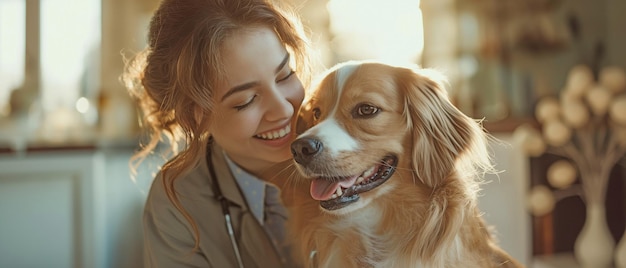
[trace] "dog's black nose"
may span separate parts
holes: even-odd
[[[313,157],[322,151],[323,147],[322,143],[318,140],[313,138],[305,137],[295,140],[291,145],[291,151],[295,161],[298,163],[303,164],[310,162]]]

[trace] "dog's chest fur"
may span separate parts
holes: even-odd
[[[380,210],[376,207],[370,207],[349,215],[344,215],[337,217],[333,220],[325,223],[327,232],[319,233],[316,237],[317,242],[316,249],[318,260],[325,260],[325,263],[320,263],[320,267],[340,267],[349,263],[354,263],[350,266],[369,267],[375,267],[387,253],[383,251],[385,242],[381,241],[380,230]],[[353,254],[359,254],[355,257]]]
[[[383,212],[381,207],[374,205],[350,214],[337,217],[330,221],[326,222],[324,228],[318,228],[314,233],[316,244],[315,249],[317,256],[315,257],[316,267],[412,267],[418,268],[423,266],[419,263],[413,262],[408,266],[409,260],[402,260],[406,252],[401,252],[406,248],[398,243],[398,236],[403,236],[390,230],[385,230],[382,221]],[[408,241],[411,234],[405,234]]]

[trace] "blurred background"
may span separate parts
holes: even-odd
[[[137,147],[141,136],[135,107],[119,79],[124,67],[124,57],[130,57],[145,47],[147,25],[159,0],[0,0],[0,267],[141,267],[141,216],[143,205],[153,174],[164,160],[155,155],[145,162],[133,178],[127,162]],[[440,70],[449,78],[449,96],[457,107],[474,118],[483,118],[486,129],[503,142],[493,144],[494,158],[501,173],[485,186],[480,202],[488,222],[496,226],[498,238],[505,249],[529,267],[578,267],[574,254],[575,242],[586,221],[586,211],[579,178],[573,180],[574,191],[557,193],[546,174],[551,164],[562,158],[545,150],[530,155],[516,141],[516,130],[524,125],[541,130],[541,122],[535,116],[535,108],[541,98],[562,94],[575,66],[585,66],[596,81],[606,67],[626,69],[626,0],[285,0],[297,5],[311,36],[319,61],[315,68],[319,71],[345,60],[368,59],[408,61]],[[606,224],[615,245],[623,240],[626,217],[625,174],[622,160],[610,170],[606,198]],[[540,184],[556,192],[540,203],[551,208],[536,214],[529,207],[529,191]]]

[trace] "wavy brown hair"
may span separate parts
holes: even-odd
[[[254,27],[267,27],[273,30],[295,60],[296,70],[305,84],[309,82],[310,72],[308,41],[298,17],[292,9],[267,0],[163,0],[151,19],[148,31],[148,47],[126,62],[125,71],[121,78],[139,107],[142,127],[147,132],[147,140],[131,159],[130,164],[133,170],[161,144],[166,144],[169,148],[164,156],[168,161],[160,168],[164,186],[169,199],[189,222],[193,229],[195,240],[194,250],[199,247],[198,229],[193,218],[182,206],[177,195],[174,182],[195,167],[206,153],[206,146],[210,135],[208,131],[210,115],[215,104],[213,96],[216,84],[223,78],[221,51],[226,40],[238,32]]]

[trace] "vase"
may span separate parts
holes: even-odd
[[[626,268],[626,229],[616,249],[614,254],[615,256],[615,264],[617,268]]]
[[[587,204],[585,223],[575,242],[574,249],[574,254],[581,268],[608,268],[612,266],[613,260],[613,255],[615,247],[615,242],[606,223],[605,210],[605,206],[598,202]]]

